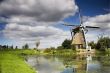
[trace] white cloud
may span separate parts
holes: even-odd
[[[5,37],[12,40],[15,40],[17,45],[22,45],[26,43],[29,43],[31,47],[32,46],[34,45],[36,41],[40,40],[41,41],[41,45],[40,48],[43,48],[52,46],[56,46],[60,45],[65,38],[70,38],[70,32],[56,27],[54,25],[59,21],[65,18],[70,15],[74,15],[77,11],[78,8],[74,0],[3,0],[0,4],[0,15],[5,16],[8,18],[3,18],[2,16],[2,21],[6,21],[8,23],[3,31]],[[107,14],[103,15],[98,15],[94,17],[88,17],[87,21],[84,22],[85,25],[98,26],[105,28],[103,30],[103,31],[109,33],[110,29],[110,14]],[[97,34],[94,35],[94,33],[88,33],[87,36],[88,40],[89,38],[93,39],[96,38]]]
[[[34,43],[39,40],[41,41],[41,45],[42,45],[44,46],[40,46],[44,48],[45,47],[56,46],[60,45],[65,38],[68,38],[69,34],[70,33],[56,28],[54,27],[48,26],[50,27],[38,26],[36,27],[30,27],[32,30],[31,30],[27,28],[27,30],[23,30],[23,32],[21,29],[21,32],[19,27],[18,26],[17,30],[12,31],[11,29],[9,30],[10,29],[6,29],[2,32],[6,33],[4,35],[8,38],[18,41],[18,42],[20,41],[23,43],[21,45],[25,43]],[[33,31],[34,28],[35,29],[36,28],[36,30]]]
[[[74,0],[3,0],[0,4],[0,15],[5,16],[7,17],[5,18],[2,17],[2,21],[5,22],[3,21],[7,22],[7,24],[5,28],[2,32],[3,32],[5,37],[12,40],[15,40],[17,45],[22,45],[26,43],[28,43],[32,46],[36,41],[40,39],[41,43],[41,48],[44,47],[42,48],[53,46],[57,46],[66,38],[68,38],[69,34],[69,32],[55,27],[54,26],[57,22],[61,20],[70,15],[74,15],[77,11],[78,8]]]
[[[50,21],[50,22],[54,21],[58,21],[69,15],[73,15],[76,11],[78,8],[75,4],[76,3],[72,0],[44,0],[46,1],[42,0],[4,0],[0,5],[0,15],[4,15],[8,16],[15,15],[13,16],[23,15],[31,17],[36,17],[36,20],[39,21]]]
[[[14,23],[11,24],[7,24],[5,28],[5,30],[3,30],[5,37],[9,38],[10,39],[18,41],[19,43],[23,43],[21,45],[25,43],[30,43],[32,46],[32,42],[34,45],[37,40],[41,40],[41,46],[42,44],[41,48],[44,47],[42,48],[52,46],[56,46],[60,45],[65,38],[68,38],[69,34],[70,33],[61,29],[56,28],[52,26],[33,26],[25,25],[21,25]]]
[[[84,22],[84,25],[91,26],[97,26],[101,28],[99,29],[89,29],[88,35],[87,33],[86,35],[88,41],[92,41],[93,39],[95,42],[98,37],[99,36],[104,34],[104,36],[109,36],[110,38],[110,14],[105,14],[103,15],[98,15],[93,17],[89,17],[85,19],[88,20]]]
[[[103,15],[98,15],[94,17],[90,17],[87,19],[89,20],[84,23],[85,25],[98,26],[103,29],[104,28],[105,29],[109,29],[110,27],[110,14],[107,14]]]
[[[38,24],[43,22],[41,22],[31,25],[31,23],[32,21],[29,22],[30,24],[26,24],[24,23],[28,23],[24,21],[23,23],[22,18],[20,22],[19,23],[19,19],[14,17],[15,18],[9,19],[10,21],[10,23],[8,23],[3,31],[5,37],[13,40],[16,40],[17,44],[18,45],[22,46],[23,44],[28,43],[33,47],[33,44],[35,48],[35,42],[39,40],[41,41],[41,45],[40,48],[50,47],[51,46],[55,46],[55,47],[61,44],[64,39],[67,38],[68,38],[69,34],[69,32],[67,31],[65,31],[61,29],[57,28],[53,26],[51,25],[53,24],[47,24],[50,22],[46,23],[45,23],[42,25]]]

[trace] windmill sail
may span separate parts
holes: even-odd
[[[80,26],[83,24],[82,17],[81,12],[80,14],[80,10],[79,8],[78,14],[79,14]]]

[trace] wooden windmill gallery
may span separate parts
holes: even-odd
[[[88,26],[84,26],[83,24],[82,17],[80,13],[80,9],[78,13],[79,14],[80,24],[81,25],[70,25],[64,22],[63,24],[66,26],[70,26],[73,28],[69,31],[71,31],[71,35],[72,39],[71,42],[72,40],[71,45],[73,45],[75,47],[76,51],[80,52],[81,53],[88,53],[88,52],[92,53],[96,50],[92,49],[90,48],[92,47],[88,46],[88,43],[87,43],[85,34],[88,32],[88,28],[95,28],[96,29],[100,27]]]

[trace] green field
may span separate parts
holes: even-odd
[[[35,52],[30,50],[25,50],[23,51],[0,51],[0,73],[36,73],[36,71],[26,63],[23,57],[24,56],[21,56],[22,53],[27,54],[33,53],[32,54],[34,53],[35,55]]]

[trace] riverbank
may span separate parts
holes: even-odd
[[[109,48],[104,51],[96,50],[96,53],[94,54],[98,55],[105,54],[106,55],[110,55],[110,48]]]
[[[29,54],[32,53],[30,54],[36,53],[32,50],[33,51],[29,50],[30,51],[26,50],[22,51],[24,50],[20,51],[16,51],[18,50],[14,51],[0,51],[0,73],[36,73],[36,71],[30,66],[26,63],[24,57],[21,55],[24,51],[24,54]]]
[[[52,50],[46,49],[48,50],[41,51],[40,54],[43,55],[51,55],[62,56],[60,55],[65,56],[76,55],[76,51],[71,49],[60,49],[62,50],[56,49]]]
[[[60,55],[66,56],[70,55],[68,56],[73,55],[75,55],[75,52],[71,50],[50,50],[49,52],[43,51],[29,50],[30,49],[26,50],[22,50],[18,49],[16,50],[4,50],[0,51],[0,73],[36,73],[36,70],[35,70],[25,62],[25,56],[30,55],[57,55],[61,56]]]
[[[25,56],[28,55],[39,55],[50,56],[48,55],[55,56],[60,56],[67,57],[72,56],[73,57],[77,55],[76,51],[70,49],[56,50],[57,49],[51,50],[42,50],[38,51],[34,50],[28,50],[30,49],[26,50],[4,50],[0,51],[0,73],[36,73],[36,70],[35,70],[25,62]],[[108,54],[110,54],[110,49],[105,52],[103,52],[97,51],[96,54],[97,56],[101,54],[106,53],[108,57]],[[104,65],[108,63],[109,62],[106,63],[105,61]]]

